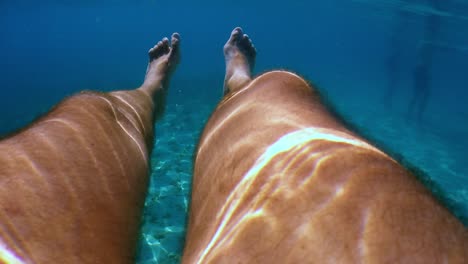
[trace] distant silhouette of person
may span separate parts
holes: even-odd
[[[384,94],[383,101],[387,108],[391,108],[397,82],[398,78],[398,72],[400,67],[401,61],[401,39],[400,35],[403,30],[407,27],[408,21],[408,12],[402,8],[402,4],[399,8],[395,19],[397,21],[394,27],[390,41],[390,46],[391,50],[385,64],[388,75],[388,81],[386,90]]]
[[[413,72],[413,96],[410,102],[408,110],[408,119],[410,119],[415,115],[418,122],[421,122],[423,114],[425,111],[430,93],[430,72],[429,65],[420,62],[415,68]]]
[[[417,122],[421,123],[429,99],[431,86],[430,81],[431,74],[430,70],[432,66],[434,49],[431,43],[436,40],[440,23],[438,15],[433,12],[426,17],[424,24],[423,40],[419,47],[418,58],[418,62],[413,71],[413,95],[409,105],[407,117],[409,121],[415,117]],[[440,10],[440,4],[439,0],[432,0],[430,2],[435,11]]]
[[[392,52],[390,56],[387,58],[386,65],[389,79],[388,80],[388,84],[384,97],[384,103],[387,108],[391,108],[394,95],[395,88],[397,81],[397,77],[396,77],[398,70],[399,63],[399,59],[400,57],[398,52]]]

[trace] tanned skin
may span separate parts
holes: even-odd
[[[333,115],[321,101],[316,89],[294,73],[283,71],[268,72],[252,79],[252,71],[256,52],[250,38],[236,27],[224,47],[226,62],[225,95],[207,123],[196,150],[188,231],[182,263],[349,263],[468,263],[468,237],[466,228],[443,206],[431,194],[413,175],[389,156],[349,129]]]
[[[179,34],[174,33],[170,42],[166,37],[149,51],[149,63],[144,83],[138,89],[106,93],[88,92],[81,93],[64,100],[45,116],[22,131],[0,142],[0,263],[120,263],[133,263],[142,209],[148,184],[149,158],[153,144],[153,128],[155,120],[162,114],[170,77],[179,62]]]

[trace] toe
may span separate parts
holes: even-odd
[[[171,39],[171,45],[173,50],[177,50],[179,45],[180,39],[180,35],[177,33],[173,33]]]
[[[180,40],[180,36],[178,33],[174,33],[171,38],[171,44],[170,53],[170,57],[178,63],[178,62],[180,59],[179,48]]]
[[[158,52],[160,48],[161,43],[162,44],[160,40],[156,45],[149,50],[149,53],[148,53],[150,57],[152,57],[156,56],[156,55]]]
[[[159,41],[155,46],[154,48],[153,46],[153,53],[158,53],[161,49],[163,44],[162,41]]]
[[[163,37],[161,49],[163,53],[165,53],[169,52],[169,47],[170,49],[169,43],[169,39],[165,37],[164,39]]]
[[[253,48],[253,44],[251,40],[247,34],[244,34],[240,42],[241,48],[247,52],[250,53]]]
[[[254,45],[252,43],[250,51],[253,56],[256,56],[257,52],[257,51]]]
[[[240,41],[241,44],[246,46],[250,45],[249,39],[250,40],[248,35],[247,34],[243,34],[243,35]]]
[[[163,38],[162,43],[162,47],[165,49],[169,47],[169,42],[168,38],[164,37],[166,38]]]
[[[232,31],[231,35],[231,39],[233,42],[238,41],[243,34],[242,28],[238,27],[237,27]]]
[[[241,27],[237,27],[233,29],[232,34],[239,33],[237,34],[242,34],[243,31]]]
[[[172,44],[176,44],[176,42],[180,41],[180,34],[176,32],[172,34],[171,40]]]

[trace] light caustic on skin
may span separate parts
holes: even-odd
[[[197,263],[202,263],[209,254],[229,242],[241,228],[255,218],[266,216],[265,206],[268,199],[267,197],[273,197],[275,193],[281,192],[286,196],[295,194],[295,190],[289,190],[290,185],[280,184],[284,187],[278,187],[278,181],[287,182],[293,173],[276,173],[265,182],[253,200],[249,202],[250,208],[246,209],[240,208],[241,205],[245,204],[251,193],[250,189],[258,179],[257,177],[265,167],[269,166],[273,159],[279,155],[304,148],[306,144],[316,141],[322,141],[342,143],[374,151],[382,155],[387,156],[374,147],[345,133],[330,129],[310,127],[298,130],[285,135],[269,146],[244,176],[227,198],[225,205],[221,209],[217,217],[220,221],[214,234]],[[324,207],[335,198],[343,195],[345,191],[342,183],[334,192],[334,197],[332,197],[325,203],[319,207]],[[313,156],[317,167],[321,160],[327,158],[325,153],[306,153]],[[274,219],[269,219],[270,223],[274,226]],[[307,179],[312,178],[313,170]]]

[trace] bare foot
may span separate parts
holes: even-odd
[[[158,42],[154,47],[149,50],[149,62],[144,82],[140,89],[154,97],[158,91],[167,91],[170,78],[180,60],[180,37],[178,33],[173,33],[170,44],[168,38],[165,38]]]
[[[224,94],[225,94],[239,90],[251,81],[251,75],[254,67],[256,54],[256,50],[247,34],[243,34],[241,27],[236,27],[232,32],[230,38],[224,46],[224,52],[226,63],[226,72],[224,84]]]

